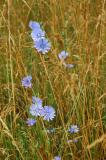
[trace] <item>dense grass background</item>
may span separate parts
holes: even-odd
[[[52,160],[54,156],[58,155],[62,156],[62,160],[106,160],[106,1],[104,0],[24,0],[0,0],[0,160]],[[56,118],[51,122],[47,123],[43,122],[39,119],[34,127],[29,127],[25,124],[28,117],[28,110],[31,103],[32,95],[36,95],[43,99],[44,104],[51,104],[56,110]],[[28,26],[30,20],[34,20],[42,23],[42,25],[48,37],[52,44],[52,50],[46,55],[39,55],[33,47],[33,42],[30,36],[31,31]],[[72,69],[66,69],[58,59],[57,55],[65,48],[70,54],[69,58],[67,58],[67,63],[74,63],[75,67]],[[33,79],[33,91],[30,89],[24,89],[21,85],[21,79],[27,75],[32,75]],[[67,133],[67,128],[72,124],[77,124],[80,128],[80,133],[73,135]],[[66,141],[74,138],[78,138],[78,143],[68,143]],[[55,128],[55,133],[47,133],[47,128]]]

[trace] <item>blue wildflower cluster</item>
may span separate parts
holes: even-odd
[[[32,97],[32,104],[30,108],[30,111],[29,111],[32,116],[39,117],[43,117],[43,119],[48,121],[53,120],[53,119],[55,116],[55,111],[53,107],[51,106],[44,106],[43,108],[42,101],[40,98],[36,97]]]
[[[43,53],[41,54],[45,54],[48,53],[48,52],[51,48],[51,44],[47,38],[44,36],[46,35],[44,29],[43,31],[39,23],[34,21],[30,21],[29,23],[29,27],[32,29],[31,36],[34,42],[34,48],[36,48],[38,52]],[[63,50],[64,51],[62,51],[58,54],[58,58],[62,61],[64,66],[67,68],[73,68],[74,66],[74,64],[66,64],[66,62],[64,60],[68,57],[69,53]]]
[[[60,60],[64,60],[68,57],[69,53],[65,51],[61,51],[58,55],[58,56]]]
[[[71,133],[78,133],[79,131],[79,127],[76,125],[71,125],[71,126],[68,131]]]
[[[32,99],[32,103],[30,107],[30,111],[29,111],[32,116],[37,117],[43,117],[43,119],[48,121],[53,120],[53,119],[55,116],[55,111],[53,107],[51,106],[44,106],[43,108],[43,103],[41,99],[37,97],[33,96]],[[31,76],[27,76],[25,77],[24,77],[22,81],[20,82],[22,82],[22,86],[24,86],[25,88],[29,88],[27,87],[31,88],[32,84],[31,82],[32,78]],[[36,122],[36,120],[32,119],[28,119],[26,123],[29,125],[27,126],[33,126]]]
[[[80,132],[79,131],[79,127],[76,125],[71,125],[69,129],[68,128],[68,132],[72,134]],[[78,142],[78,138],[73,138],[75,139],[67,140],[67,144],[68,143],[72,142],[73,144],[73,142],[76,143]]]
[[[33,96],[32,99],[32,103],[29,109],[29,112],[32,118],[28,118],[26,122],[27,125],[29,126],[33,126],[36,122],[37,117],[41,117],[44,121],[45,120],[49,122],[49,121],[53,120],[56,115],[55,110],[52,106],[43,106],[43,101],[39,97]],[[46,34],[44,30],[43,31],[39,23],[34,21],[30,21],[29,23],[29,27],[32,29],[31,36],[33,40],[34,44],[34,49],[35,47],[37,51],[43,54],[46,54],[51,48],[51,44],[47,38],[46,39]],[[64,50],[58,54],[59,61],[60,60],[66,68],[73,68],[74,66],[74,64],[67,64],[65,61],[66,59],[69,55],[69,53]],[[32,78],[31,76],[27,76],[23,78],[21,82],[23,87],[28,88],[32,88]],[[79,131],[79,127],[76,125],[71,125],[71,126],[68,131],[69,132],[72,134],[74,133],[78,133]],[[47,128],[47,133],[53,133],[55,132],[55,128],[49,128],[48,130]],[[60,156],[56,156],[55,155],[54,160],[61,160],[61,158]],[[66,141],[69,142],[77,142],[78,140],[79,139],[75,139],[71,140]]]
[[[64,66],[67,68],[73,68],[74,66],[74,64],[67,64],[65,61],[65,60],[69,55],[69,53],[63,50],[64,51],[62,51],[58,54],[58,58],[62,61]]]
[[[39,23],[38,22],[30,21],[29,23],[29,27],[32,29],[31,36],[34,42],[34,46],[37,50],[39,52],[43,54],[46,54],[51,48],[51,44],[47,38],[45,36],[45,31],[43,31]]]

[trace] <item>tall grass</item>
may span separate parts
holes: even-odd
[[[52,160],[56,155],[60,155],[63,160],[106,160],[106,1],[104,0],[27,0],[0,0],[0,107],[0,160]],[[28,117],[28,111],[31,103],[32,95],[35,95],[42,98],[45,105],[50,104],[56,109],[56,118],[51,122],[43,122],[39,119],[33,127],[29,127],[25,124]],[[51,52],[45,55],[40,55],[33,47],[33,43],[30,34],[30,30],[28,26],[30,20],[34,20],[42,23],[42,25],[46,31],[46,33],[52,44],[52,48]],[[58,59],[58,55],[62,50],[66,50],[71,54],[67,59],[67,63],[74,63],[75,67],[71,69],[66,69]],[[32,89],[24,89],[21,85],[21,79],[27,75],[32,75],[33,79],[33,85]],[[67,132],[68,127],[73,124],[77,124],[80,128],[80,132],[73,135]],[[55,132],[51,133],[46,132],[48,128],[55,128]],[[66,141],[71,140],[74,138],[78,139],[78,143],[68,142]]]

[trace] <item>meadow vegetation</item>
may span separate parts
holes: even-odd
[[[25,0],[0,0],[0,160],[59,160],[59,156],[63,160],[106,160],[106,0]],[[43,106],[51,105],[56,113],[53,119],[49,121],[44,120],[42,117],[36,117],[36,123],[32,126],[28,125],[28,117],[32,118],[29,112],[32,101],[32,96],[39,97],[43,102]],[[31,29],[29,26],[29,21],[34,21],[39,22],[46,34],[46,37],[51,44],[51,49],[45,54],[40,53],[34,48],[33,41],[31,37]],[[32,76],[32,87],[26,89],[22,84],[22,79],[27,76]],[[61,51],[65,51],[69,54],[64,61],[68,64],[73,64],[73,67],[66,67],[63,62],[58,56]],[[71,128],[74,124],[79,127],[74,130]]]

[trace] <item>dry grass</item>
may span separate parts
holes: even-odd
[[[61,155],[63,160],[106,160],[106,91],[105,87],[106,83],[106,6],[106,0],[34,0],[0,0],[0,83],[0,107],[1,112],[0,117],[0,159],[3,160],[52,160],[55,155]],[[26,126],[25,122],[28,116],[28,109],[31,103],[31,98],[33,94],[40,97],[44,100],[44,104],[52,104],[56,110],[56,119],[51,123],[42,124],[40,120],[36,126],[31,128]],[[45,56],[39,55],[33,47],[32,40],[30,37],[30,30],[28,27],[29,20],[34,20],[42,23],[48,37],[52,43],[52,51]],[[70,55],[66,62],[75,63],[75,68],[66,70],[57,57],[58,53],[66,48]],[[33,93],[30,89],[26,90],[21,86],[21,79],[28,74],[31,74],[33,78]],[[74,136],[67,134],[67,127],[72,124],[78,124],[80,127],[80,132]],[[56,128],[56,132],[51,134],[46,134],[48,133],[44,130],[51,127]],[[67,139],[78,138],[78,143],[67,143]]]

